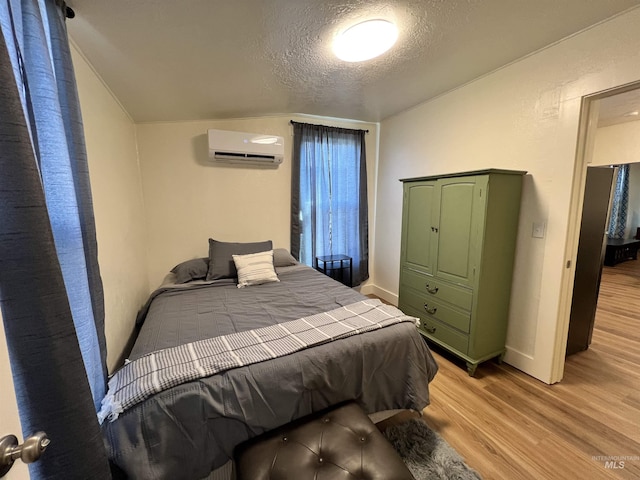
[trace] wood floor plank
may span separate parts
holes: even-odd
[[[625,479],[640,478],[640,261],[628,261],[613,267],[604,267],[592,344],[588,350],[568,357],[563,382],[549,386],[506,364],[484,363],[478,369],[476,378],[469,377],[463,365],[445,353],[432,349],[441,369],[431,385],[432,404],[423,411],[424,420],[445,438],[485,480],[522,479],[550,480],[561,479]]]

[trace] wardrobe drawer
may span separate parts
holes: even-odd
[[[408,289],[403,289],[401,293],[400,305],[408,305],[411,309],[421,313],[420,318],[424,320],[432,318],[466,333],[470,332],[470,313],[458,310],[443,302],[437,301],[428,294],[420,294]]]
[[[410,287],[416,290],[427,294],[435,299],[445,301],[465,310],[471,310],[473,294],[471,290],[442,281],[428,275],[408,269],[404,269],[402,273],[402,284]]]
[[[450,347],[458,352],[466,355],[468,353],[469,335],[464,334],[441,323],[436,320],[430,319],[425,320],[421,320],[421,325],[419,328],[427,337],[435,341],[446,348]]]

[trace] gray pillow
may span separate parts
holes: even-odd
[[[205,279],[207,275],[209,264],[208,256],[204,258],[197,258],[183,262],[177,265],[170,271],[176,275],[176,283],[185,283],[194,280]]]
[[[209,265],[208,272],[206,276],[206,280],[215,280],[225,278],[237,278],[237,272],[232,255],[242,255],[267,251],[272,250],[272,241],[247,243],[221,242],[209,238]]]
[[[283,267],[296,265],[299,263],[295,259],[289,252],[289,251],[283,248],[275,248],[273,251],[273,259],[274,267]]]

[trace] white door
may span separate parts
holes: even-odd
[[[22,444],[22,437],[12,377],[10,368],[7,348],[1,311],[0,314],[0,437],[11,434],[15,435]],[[28,466],[18,459],[14,464],[9,473],[2,478],[2,480],[29,480]]]

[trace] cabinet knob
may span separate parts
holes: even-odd
[[[435,314],[437,310],[437,307],[429,307],[428,304],[424,304],[424,308],[427,312],[427,313],[431,314]]]
[[[430,288],[430,286],[427,282],[426,287],[426,289],[428,293],[432,294],[436,294],[438,292],[439,288],[437,287]]]
[[[434,326],[432,327],[425,327],[425,329],[427,332],[432,334],[436,332],[436,327]]]

